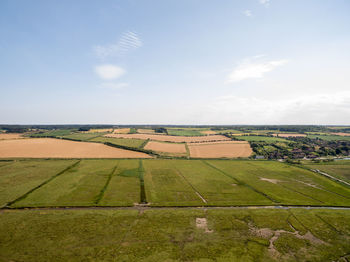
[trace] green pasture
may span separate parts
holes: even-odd
[[[330,135],[308,135],[307,137],[309,138],[316,139],[316,138],[329,141],[350,141],[350,136],[346,136]]]
[[[67,135],[61,137],[64,138],[76,140],[87,141],[97,137],[103,136],[103,135],[107,133],[98,132],[100,133],[74,133]]]
[[[149,205],[158,206],[200,206],[287,205],[342,206],[350,206],[350,188],[309,170],[275,161],[231,160],[182,160],[176,159],[120,160],[25,160],[9,162],[0,162],[0,203],[4,204],[16,200],[10,207],[83,206],[130,206],[141,202],[142,193]],[[348,175],[347,165],[338,165],[347,167],[340,169]]]
[[[104,143],[107,142],[116,145],[125,146],[135,148],[140,148],[145,144],[146,140],[138,139],[134,139],[116,138],[112,138],[100,136],[92,139],[88,141],[93,142],[100,142]]]
[[[168,134],[168,135],[179,136],[203,136],[204,134],[199,131],[207,130],[205,129],[201,130],[199,129],[183,128],[184,129],[167,128]]]
[[[236,136],[237,139],[244,140],[250,142],[265,142],[269,143],[282,142],[289,142],[289,141],[283,138],[274,137],[264,136]]]
[[[52,160],[32,160],[28,161],[22,161],[4,162],[0,162],[0,206],[2,206],[17,199],[38,186],[47,181],[52,177],[57,174],[63,171],[70,166],[77,162],[72,160],[62,160],[58,161]]]
[[[342,180],[346,181],[350,183],[350,162],[349,160],[346,160],[342,161],[335,161],[323,163],[313,163],[311,162],[305,163],[305,166],[311,169],[317,169]]]

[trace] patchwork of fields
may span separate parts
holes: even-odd
[[[232,140],[229,138],[221,135],[199,136],[172,136],[166,135],[146,134],[107,134],[106,137],[122,138],[135,139],[148,139],[157,141],[170,142],[180,143],[187,142],[185,143],[204,142]]]
[[[263,205],[302,205],[325,206],[350,206],[350,189],[316,173],[300,168],[277,162],[267,161],[194,160],[166,160],[162,159],[144,160],[86,160],[34,160],[6,161],[0,162],[0,205],[13,207],[88,206],[132,206],[139,203],[147,203],[152,206],[210,206]]]

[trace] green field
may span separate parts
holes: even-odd
[[[171,209],[147,210],[140,212],[133,210],[29,210],[0,211],[0,261],[127,261],[219,261],[223,262],[230,261],[348,261],[341,257],[349,257],[350,244],[348,240],[350,235],[350,210],[260,209]],[[196,218],[207,219],[207,228],[196,227]]]
[[[350,183],[350,162],[349,160],[346,160],[342,161],[335,161],[323,163],[305,163],[305,166],[311,169],[317,169],[322,171],[330,175]]]
[[[85,141],[90,140],[97,137],[103,136],[106,133],[99,132],[101,133],[73,133],[68,135],[62,136],[60,137],[69,139]]]
[[[66,160],[62,160],[58,161],[52,160],[31,160],[29,161],[22,161],[4,162],[0,162],[0,206],[2,206],[17,199],[25,194],[43,183],[47,182],[49,179],[63,171],[70,166],[78,161]]]
[[[138,139],[132,139],[116,138],[112,138],[106,137],[100,136],[102,137],[97,137],[90,140],[88,141],[95,142],[100,142],[104,143],[107,142],[116,145],[124,146],[134,148],[140,148],[145,144],[146,140]]]
[[[308,135],[307,137],[309,138],[316,139],[316,138],[329,141],[350,141],[350,136],[346,136],[330,135]]]
[[[55,136],[63,136],[71,134],[74,130],[66,129],[59,129],[57,130],[53,130],[41,133],[38,133],[30,134],[30,136],[35,137],[40,137]]]
[[[274,137],[262,136],[236,136],[237,139],[248,141],[261,142],[273,143],[276,142],[289,142],[289,141],[283,138]]]
[[[196,129],[192,129],[188,128],[180,129],[167,128],[168,134],[168,135],[181,136],[203,136],[204,134],[200,132],[201,130]],[[207,129],[203,129],[203,131],[205,130]]]
[[[151,159],[149,160],[83,160],[79,161],[55,160],[26,160],[0,163],[0,181],[3,186],[1,195],[2,205],[21,197],[10,206],[13,207],[77,206],[128,206],[141,202],[140,198],[143,193],[150,206],[220,206],[243,205],[285,205],[350,206],[350,188],[335,182],[323,176],[305,169],[273,161],[241,161],[219,160],[177,160]]]

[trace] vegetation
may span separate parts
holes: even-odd
[[[199,131],[201,130],[185,129],[169,129],[168,127],[167,132],[169,135],[180,136],[203,136],[204,134]]]
[[[89,140],[89,141],[94,142],[100,142],[104,143],[107,142],[115,145],[124,146],[132,148],[142,148],[142,147],[147,140],[138,139],[134,139],[116,138],[112,138],[100,136],[101,137],[96,137]]]
[[[6,261],[79,261],[83,260],[104,261],[263,261],[336,261],[347,254],[350,248],[349,235],[350,213],[346,210],[311,210],[297,209],[287,210],[257,209],[253,210],[241,209],[210,210],[194,209],[167,209],[165,210],[146,210],[140,213],[135,210],[21,210],[1,213],[0,219],[0,259]],[[208,230],[196,226],[196,218],[206,218]],[[273,241],[271,236],[280,231],[284,232]],[[57,246],[61,250],[58,257]],[[269,248],[271,240],[273,249]]]
[[[330,175],[350,183],[350,161],[346,160],[342,161],[335,161],[323,162],[317,161],[320,163],[314,162],[305,162],[305,166],[311,169],[317,169],[322,171]]]
[[[8,162],[0,167],[0,174],[4,173],[2,177],[6,199],[2,200],[3,204],[10,202],[12,207],[77,206],[112,205],[123,206],[141,202],[140,197],[145,189],[145,199],[150,205],[161,206],[186,206],[269,205],[288,205],[345,206],[349,205],[350,189],[323,176],[305,169],[277,162],[267,161],[194,160],[156,160],[100,160],[81,160],[80,162],[63,160],[24,160],[17,162]],[[51,172],[44,172],[47,168]]]

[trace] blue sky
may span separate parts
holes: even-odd
[[[127,1],[55,0],[1,0],[0,8],[0,123],[19,124],[103,124],[326,124],[350,124],[350,0],[224,0],[220,1],[204,0],[131,0]]]

